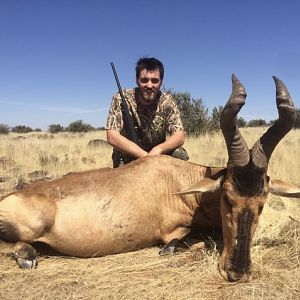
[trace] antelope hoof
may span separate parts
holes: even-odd
[[[26,269],[33,269],[37,267],[37,260],[36,258],[31,260],[27,259],[26,259],[19,257],[20,258],[16,258],[16,260],[17,264],[21,267],[19,268]]]
[[[160,256],[173,255],[175,252],[175,246],[166,246],[161,250],[160,249],[159,254]]]
[[[167,244],[166,245],[161,251],[160,249],[159,255],[162,256],[168,255],[172,255],[176,252],[175,251],[177,244],[178,246],[179,240],[176,238],[172,240]]]
[[[31,245],[24,243],[21,242],[15,249],[13,255],[18,265],[23,269],[33,269],[37,267],[37,256],[38,256],[37,252]]]

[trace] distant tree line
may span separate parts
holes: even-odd
[[[65,128],[59,124],[53,124],[49,125],[48,130],[51,133],[56,133],[65,131],[66,132],[87,132],[92,131],[97,129],[95,128],[89,124],[84,123],[82,120],[78,120],[71,123]],[[97,128],[100,129],[102,128]]]
[[[211,114],[208,113],[208,109],[205,106],[201,98],[192,98],[189,92],[176,92],[169,90],[165,92],[171,93],[178,105],[181,115],[184,127],[188,135],[197,135],[205,133],[212,133],[220,130],[219,122],[220,120],[220,115],[223,108],[222,106],[214,107]],[[65,128],[59,124],[52,124],[48,126],[48,132],[55,134],[59,132],[86,132],[96,130],[104,130],[104,127],[95,128],[89,124],[84,123],[82,120],[78,120],[71,123]],[[270,126],[276,121],[274,120],[267,122],[263,119],[253,119],[248,122],[241,117],[237,117],[237,123],[238,127],[255,127]],[[42,130],[38,128],[36,130],[24,125],[20,125],[10,128],[9,126],[0,123],[0,134],[7,134],[10,132],[21,133],[25,133]],[[295,125],[295,128],[300,128],[300,109],[297,109],[297,117]]]
[[[175,92],[171,90],[166,91],[171,93],[177,103],[178,106],[181,113],[182,121],[185,129],[188,135],[197,135],[205,133],[212,133],[220,130],[220,124],[219,126],[220,117],[223,107],[223,106],[214,107],[211,114],[208,113],[208,110],[205,106],[201,98],[192,98],[189,92]],[[276,121],[274,120],[268,122],[263,119],[253,119],[248,122],[241,117],[237,117],[237,124],[239,128],[246,127],[259,127],[270,126]],[[294,128],[300,128],[300,109],[297,109],[297,117],[296,122]]]
[[[24,125],[20,125],[13,127],[12,128],[5,124],[0,123],[0,134],[8,134],[9,132],[22,133],[35,132],[39,132],[43,131],[39,128],[33,129],[30,127]]]
[[[104,130],[105,128],[103,127],[95,128],[89,124],[84,123],[82,120],[78,120],[71,123],[66,127],[65,128],[59,124],[52,124],[48,126],[48,133],[69,132],[86,132],[96,130]],[[42,130],[38,128],[34,129],[28,126],[23,125],[19,125],[11,128],[7,125],[0,123],[0,134],[8,134],[9,132],[20,133],[39,132],[43,131]]]

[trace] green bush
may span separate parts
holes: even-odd
[[[295,125],[294,127],[296,128],[300,128],[300,109],[297,109],[296,114],[297,112],[297,115]]]
[[[183,124],[185,130],[188,135],[196,135],[201,134],[209,130],[209,123],[208,110],[205,106],[201,98],[195,99],[191,97],[190,93],[186,92],[179,92],[167,91],[167,93],[171,93],[176,102],[181,113],[181,117]]]
[[[69,132],[86,132],[94,130],[94,126],[93,128],[91,125],[83,123],[83,121],[81,120],[77,120],[77,121],[70,123],[68,127],[65,130]]]
[[[250,120],[247,125],[249,127],[257,127],[266,126],[268,125],[266,121],[262,119],[252,119],[254,120]]]
[[[205,106],[201,98],[195,99],[191,97],[190,93],[186,92],[175,92],[171,90],[165,91],[171,94],[175,100],[177,104],[180,111],[183,124],[185,130],[188,135],[196,135],[206,133],[212,133],[220,130],[220,117],[223,107],[223,106],[214,107],[210,116],[208,113],[208,110]],[[241,117],[237,117],[237,127],[245,127],[248,123]],[[254,126],[263,126],[266,122],[263,120],[259,120],[259,125],[255,125],[258,123],[254,120],[250,125],[255,124]]]
[[[9,132],[9,128],[10,130],[9,126],[1,123],[0,126],[0,134],[8,134]]]
[[[63,125],[62,127],[60,124],[52,124],[48,126],[48,131],[51,133],[56,133],[64,131]]]
[[[16,126],[12,128],[12,132],[19,133],[25,133],[32,132],[33,130],[32,128],[24,125],[20,125]]]
[[[223,109],[223,106],[217,106],[219,107],[214,107],[211,115],[209,119],[208,126],[208,132],[215,132],[219,130],[220,130],[220,116]]]
[[[238,117],[236,123],[239,128],[246,127],[247,125],[247,123],[245,119],[241,117]]]

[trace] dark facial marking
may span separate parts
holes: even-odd
[[[251,197],[262,194],[264,187],[264,178],[265,170],[258,168],[252,164],[251,163],[246,166],[242,167],[233,167],[233,179],[235,187],[236,188],[238,193],[242,196],[247,196]]]
[[[250,262],[250,238],[251,226],[254,219],[254,215],[250,209],[246,209],[240,214],[239,214],[237,222],[238,222],[237,227],[237,243],[234,249],[234,252],[232,258],[232,266],[236,272],[242,273],[243,272],[249,272]]]

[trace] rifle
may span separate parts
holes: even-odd
[[[136,132],[132,118],[129,112],[129,110],[123,93],[121,87],[113,62],[111,62],[111,66],[113,71],[116,82],[118,87],[119,93],[121,97],[121,110],[122,110],[124,126],[129,139],[139,146],[141,146]]]

